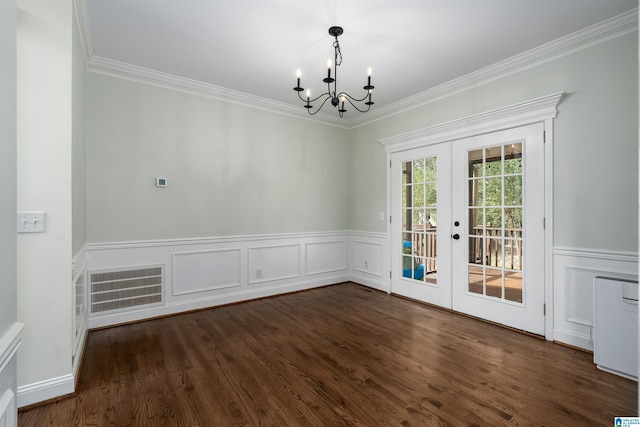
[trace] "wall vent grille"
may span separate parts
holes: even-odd
[[[89,273],[90,281],[90,313],[98,313],[108,311],[118,310],[147,305],[156,305],[163,302],[164,278],[163,266],[149,266],[132,269],[123,269],[108,271],[97,271]]]

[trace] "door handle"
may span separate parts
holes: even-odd
[[[455,235],[454,233],[451,237],[455,240],[459,240],[460,239],[460,235],[457,233]]]

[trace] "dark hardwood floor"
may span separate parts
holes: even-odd
[[[637,415],[637,383],[596,369],[590,354],[449,312],[349,283],[92,332],[88,338],[76,396],[20,412],[19,426],[370,426],[612,426],[614,416]]]

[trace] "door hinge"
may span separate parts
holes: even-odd
[[[392,165],[392,162],[390,158],[389,162],[389,166],[391,169]]]
[[[390,271],[389,274],[389,278],[392,279],[392,271]]]
[[[389,215],[389,222],[391,225],[392,221],[392,217],[393,216]]]
[[[543,315],[547,316],[546,315],[546,304],[547,303],[543,304]]]
[[[546,143],[546,131],[543,131],[543,143]]]
[[[543,217],[543,229],[547,230],[546,229],[546,217]]]

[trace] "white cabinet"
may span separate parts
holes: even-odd
[[[595,277],[594,282],[594,304],[595,308],[594,325],[594,361],[600,369],[634,379],[638,379],[638,282],[621,279],[602,277]]]

